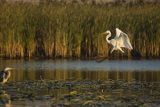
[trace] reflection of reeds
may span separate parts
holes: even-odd
[[[159,57],[160,55],[160,28],[160,9],[160,5],[149,5],[130,7],[122,7],[116,6],[111,7],[82,5],[68,5],[58,4],[42,5],[14,4],[1,4],[0,9],[0,56],[3,57],[15,58],[34,57],[50,57],[54,58],[59,57],[65,58],[67,57],[86,58],[93,57],[99,55],[109,55],[109,46],[106,44],[105,37],[98,34],[108,29],[114,32],[115,27],[118,27],[127,33],[128,33],[134,48],[140,51],[143,57],[148,57],[152,56]],[[126,57],[120,53],[115,56],[112,57]],[[127,57],[129,57],[130,57],[129,51]]]
[[[71,70],[58,70],[52,71],[54,70],[47,71],[49,70],[39,72],[39,71],[32,70],[31,69],[32,73],[28,72],[28,70],[27,70],[23,72],[20,70],[16,71],[18,72],[13,72],[11,77],[10,81],[22,81],[27,79],[28,80],[43,80],[41,81],[50,80],[67,80],[71,79],[76,80],[87,80],[85,79],[94,80],[121,80],[130,82],[134,80],[141,81],[153,82],[160,81],[159,75],[160,77],[160,72],[157,71],[153,72],[149,71],[141,72],[135,72],[129,71],[125,72],[115,71],[97,71],[91,72],[80,70],[73,71]],[[41,77],[42,74],[42,79]]]

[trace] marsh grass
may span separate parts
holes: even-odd
[[[0,5],[0,57],[15,58],[32,58],[36,57],[59,58],[92,58],[96,56],[101,55],[110,57],[127,58],[131,58],[130,52],[127,52],[127,54],[121,54],[120,52],[116,52],[111,55],[109,54],[110,46],[106,43],[105,36],[99,34],[103,32],[108,29],[110,29],[114,35],[116,26],[121,29],[128,34],[131,40],[133,47],[141,53],[142,57],[146,58],[151,57],[160,57],[160,5],[150,5],[148,4],[140,6],[113,6],[111,7],[107,6],[87,5],[67,4],[69,5],[59,4],[46,4],[41,5],[21,4],[9,4],[5,3]]]

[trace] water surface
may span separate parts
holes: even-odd
[[[12,67],[16,68],[14,69],[16,70],[12,71],[12,75],[8,83],[11,83],[27,81],[35,81],[43,79],[44,80],[48,80],[69,81],[76,81],[74,80],[80,81],[87,80],[91,81],[98,80],[102,81],[115,80],[133,81],[134,80],[144,82],[160,82],[160,60],[106,60],[100,63],[95,62],[97,61],[91,60],[60,60],[27,60],[29,61],[21,60],[0,60],[0,67],[1,69],[7,66]],[[46,100],[41,101],[37,100],[36,101],[32,101],[28,100],[13,101],[11,102],[11,106],[16,106],[14,107],[21,106],[37,106],[35,105],[42,106],[50,106],[50,102]],[[55,97],[56,98],[60,97],[70,92],[69,90],[63,89],[58,89],[53,91],[52,92],[52,93]],[[42,96],[51,95],[45,90],[39,90],[39,91],[35,93],[38,94]],[[10,92],[5,92],[11,95],[9,96],[13,96],[15,93],[8,91]]]
[[[128,79],[126,80],[133,79],[151,81],[155,80],[156,81],[160,80],[159,75],[160,77],[160,60],[106,60],[100,63],[95,62],[97,61],[92,60],[88,61],[74,60],[36,60],[38,61],[32,60],[28,61],[20,60],[0,60],[0,68],[3,68],[7,66],[16,68],[17,69],[12,72],[12,76],[10,80],[10,81],[14,81],[33,80],[37,80],[41,78],[39,77],[43,77],[45,79],[63,80],[68,79],[91,79],[95,80],[100,79],[98,80],[105,79]]]

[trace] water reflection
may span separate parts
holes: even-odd
[[[28,61],[20,60],[0,60],[0,67],[3,68],[6,66],[8,66],[16,68],[16,70],[12,72],[12,77],[11,75],[10,81],[14,81],[35,80],[39,80],[40,76],[45,79],[58,80],[64,80],[71,79],[80,80],[84,79],[99,80],[107,80],[109,79],[118,80],[120,79],[130,81],[134,79],[136,80],[143,81],[158,81],[160,80],[159,75],[160,77],[160,60],[122,60],[124,61],[118,60],[110,60],[112,61],[107,60],[101,63],[97,63],[96,61],[90,61],[70,60],[37,60],[39,61],[32,60]]]
[[[130,81],[136,79],[134,80],[141,81],[160,81],[160,72],[152,72],[148,71],[144,72],[118,72],[120,71],[114,72],[116,71],[111,72],[101,71],[92,72],[84,71],[63,71],[59,70],[49,71],[45,70],[37,71],[28,71],[24,70],[26,71],[16,71],[11,73],[13,74],[10,80],[11,81],[16,81],[33,80],[40,80],[40,77],[44,78],[42,79],[55,80],[66,80],[70,79],[77,80],[87,79],[92,80],[107,80],[111,79],[116,80],[120,80],[118,79]]]
[[[9,94],[7,93],[5,92],[7,91],[1,90],[0,91],[0,106],[11,107],[11,99]]]

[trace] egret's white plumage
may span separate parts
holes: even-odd
[[[111,49],[111,53],[115,50],[120,50],[123,54],[124,52],[122,49],[122,47],[126,48],[130,50],[134,49],[133,48],[130,42],[128,35],[120,30],[121,29],[116,28],[116,35],[113,39],[109,40],[109,39],[111,36],[111,32],[109,30],[104,33],[105,34],[107,34],[106,39],[107,42],[113,46],[112,51]]]

